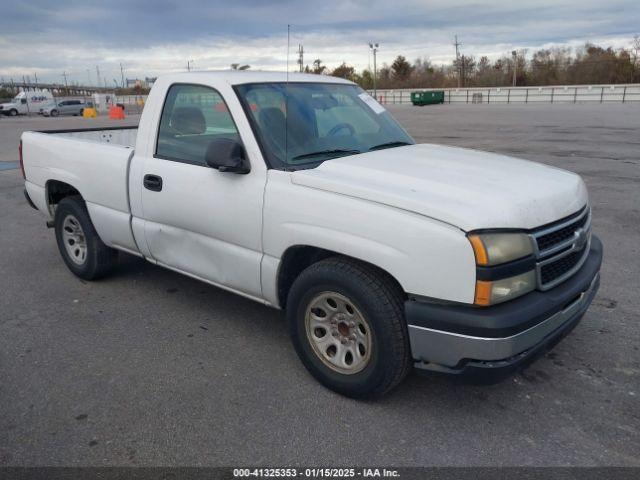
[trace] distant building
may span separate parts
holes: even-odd
[[[148,88],[152,87],[158,77],[145,77],[144,80],[138,79],[131,79],[127,78],[125,84],[126,88]]]

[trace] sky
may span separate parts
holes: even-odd
[[[529,52],[558,45],[578,48],[588,42],[619,48],[630,46],[634,35],[640,34],[640,8],[638,0],[514,0],[510,1],[436,0],[308,0],[304,1],[282,0],[157,0],[151,1],[121,0],[101,1],[83,0],[0,0],[0,80],[21,82],[24,75],[42,82],[62,83],[65,72],[69,82],[94,85],[97,81],[96,65],[100,71],[100,84],[121,82],[120,63],[128,79],[186,70],[188,60],[195,70],[228,69],[231,63],[250,64],[252,69],[285,71],[287,67],[287,25],[291,24],[289,66],[292,72],[296,67],[298,43],[304,45],[306,64],[318,58],[331,68],[345,62],[361,70],[373,64],[368,42],[379,42],[378,65],[390,64],[399,53],[411,60],[424,57],[436,64],[448,63],[455,57],[454,35],[458,35],[462,53],[478,57],[485,55],[492,59],[524,48]]]

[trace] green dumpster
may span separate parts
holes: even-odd
[[[413,105],[418,106],[422,106],[427,105],[444,103],[445,95],[444,91],[417,91],[411,93],[411,100]]]

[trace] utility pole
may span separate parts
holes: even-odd
[[[458,38],[456,34],[455,36],[455,40],[454,44],[456,52],[456,64],[458,71],[458,87],[461,87],[461,67],[459,57],[460,59],[459,52],[459,48],[462,44],[458,42]]]
[[[65,89],[68,90],[67,76],[66,71],[64,71],[62,76],[64,77],[65,85]]]
[[[187,68],[190,73],[191,70],[191,65],[193,62],[193,60],[188,60],[187,63]]]
[[[121,85],[123,89],[124,87],[124,72],[122,63],[120,63],[121,77]]]
[[[25,76],[23,74],[23,86],[24,98],[26,102],[27,116],[31,116],[30,115],[29,98],[27,89],[27,85],[25,80]]]
[[[513,85],[515,88],[517,81],[517,51],[513,49],[512,53],[513,59]]]
[[[377,101],[377,65],[376,61],[377,57],[377,52],[379,47],[379,43],[369,43],[370,50],[373,52],[373,60],[374,68],[373,79],[374,97]]]
[[[37,90],[38,87],[38,82],[37,73],[34,72],[35,86]]]
[[[301,74],[304,70],[304,50],[303,45],[299,44],[298,53],[298,57],[299,71]]]
[[[99,67],[100,66],[96,65],[97,79],[97,80],[96,84],[99,89],[100,87],[100,74]]]

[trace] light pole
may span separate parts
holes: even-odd
[[[192,60],[188,60],[187,63],[187,68],[190,73],[191,68],[191,64],[195,61]]]
[[[515,50],[512,51],[513,63],[513,84],[514,88],[516,86],[517,72],[517,51]]]
[[[373,53],[373,62],[374,66],[373,81],[374,97],[377,101],[377,86],[376,82],[377,76],[377,72],[376,55],[378,50],[379,44],[377,43],[369,43],[370,48]]]

